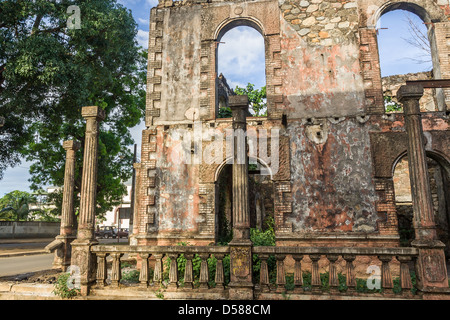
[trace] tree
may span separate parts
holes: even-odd
[[[426,64],[432,68],[432,57],[431,59],[432,53],[430,43],[427,35],[416,23],[409,15],[405,13],[404,15],[407,23],[410,37],[406,38],[401,38],[410,45],[418,49],[421,53],[417,55],[417,56],[413,58],[408,58],[418,64]]]
[[[36,198],[32,195],[27,192],[21,191],[16,190],[9,193],[0,199],[0,219],[11,221],[27,220],[30,213],[35,210],[30,209],[30,205],[36,202]]]
[[[257,118],[258,117],[267,116],[266,91],[266,87],[264,86],[260,89],[255,89],[255,84],[248,83],[245,89],[238,86],[237,85],[234,91],[237,95],[248,95],[249,103]]]
[[[146,53],[138,47],[135,37],[137,33],[137,25],[132,16],[131,11],[118,4],[116,0],[93,0],[77,1],[69,0],[53,1],[49,0],[21,1],[0,2],[0,114],[5,116],[5,124],[0,130],[0,177],[5,168],[19,163],[22,156],[35,163],[30,168],[32,189],[36,190],[47,184],[62,186],[64,177],[65,150],[61,147],[64,140],[75,139],[82,143],[82,148],[77,153],[75,181],[75,196],[81,191],[81,177],[85,122],[81,115],[81,107],[96,104],[105,110],[106,119],[101,125],[99,136],[99,166],[97,187],[98,203],[98,214],[101,215],[120,202],[127,188],[122,184],[132,176],[132,152],[128,147],[133,144],[129,129],[137,125],[144,116],[145,106]],[[80,12],[81,28],[67,28],[67,22],[73,12],[67,10],[70,5],[77,5]],[[54,203],[60,207],[62,200],[61,193],[54,193]]]
[[[250,106],[254,112],[255,117],[260,117],[267,116],[266,91],[266,87],[264,86],[260,89],[255,89],[255,84],[248,83],[245,89],[238,86],[237,85],[233,92],[237,95],[247,95],[248,97]],[[231,108],[227,107],[219,108],[218,118],[228,118],[232,116]]]

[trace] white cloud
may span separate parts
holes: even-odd
[[[146,49],[148,48],[149,33],[150,32],[139,29],[137,35],[137,40],[139,45]]]
[[[33,162],[26,162],[24,159],[21,164],[13,168],[9,168],[5,171],[4,176],[2,180],[0,180],[0,198],[4,196],[7,193],[11,192],[15,190],[31,192],[29,188],[30,184],[31,183],[27,181],[32,177],[29,173],[29,168]]]
[[[226,78],[229,83],[233,87],[237,84],[241,86],[250,82],[254,84],[258,87],[265,85],[265,59],[264,40],[257,30],[249,27],[237,27],[227,32],[220,41],[225,43],[219,44],[218,57],[218,74],[222,73]]]
[[[147,25],[149,25],[149,21],[148,19],[138,18],[137,19],[140,24]]]

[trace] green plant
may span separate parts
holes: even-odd
[[[402,112],[403,110],[402,106],[396,102],[395,102],[391,96],[384,96],[384,100],[385,110],[387,112]]]
[[[121,268],[134,268],[136,266],[136,262],[134,261],[122,261],[121,264]]]
[[[67,284],[70,276],[70,273],[65,273],[58,276],[57,280],[54,285],[54,289],[52,292],[59,297],[68,299],[72,298],[76,296],[80,293],[80,289],[74,289],[76,288],[70,289]]]
[[[192,260],[193,277],[194,281],[193,284],[196,288],[199,284],[200,273],[201,267],[201,259],[199,255],[195,254]],[[207,259],[208,268],[209,276],[208,286],[215,287],[215,277],[217,260],[213,255]],[[186,259],[184,254],[180,254],[177,259],[177,265],[179,281],[179,285],[184,286],[184,278],[186,266]],[[224,274],[224,283],[225,285],[229,283],[230,273],[230,259],[229,255],[226,255],[223,260]],[[171,259],[167,258],[164,263],[163,281],[169,281],[169,275]],[[190,243],[186,242],[181,242],[176,245],[183,246],[190,246]]]
[[[127,272],[124,272],[121,279],[121,283],[123,281],[127,282],[138,283],[139,281],[139,279],[140,271],[136,270],[131,270]]]
[[[222,107],[220,108],[218,113],[217,118],[231,118],[232,116],[232,112],[230,108],[228,107]]]
[[[250,231],[250,239],[254,246],[275,246],[275,241],[274,222],[273,218],[269,216],[265,220],[263,229],[252,228]],[[276,259],[272,254],[267,261],[269,273],[269,282],[274,284],[276,277]],[[260,274],[261,264],[259,257],[255,254],[253,257],[253,276],[255,279],[255,281],[259,281]]]
[[[159,299],[163,300],[164,298],[164,292],[162,288],[160,288],[156,291],[155,292],[155,296]]]

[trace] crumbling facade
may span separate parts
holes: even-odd
[[[383,13],[396,9],[408,10],[420,16],[428,25],[432,47],[435,79],[448,78],[450,71],[448,59],[449,6],[441,1],[311,1],[162,1],[151,11],[147,95],[146,129],[143,133],[142,160],[139,165],[134,240],[138,244],[174,244],[183,240],[200,245],[217,241],[218,178],[226,160],[225,148],[222,163],[206,163],[201,156],[212,142],[205,133],[209,130],[223,132],[232,125],[230,120],[217,118],[219,104],[219,89],[217,73],[217,45],[222,35],[235,26],[243,25],[253,27],[263,35],[265,42],[268,117],[264,118],[248,117],[248,128],[258,133],[265,130],[270,144],[272,130],[278,130],[279,165],[275,174],[269,175],[273,184],[274,214],[277,243],[283,245],[397,246],[399,237],[393,186],[393,168],[406,151],[406,137],[403,114],[385,114],[377,45],[376,23]],[[428,138],[427,153],[448,170],[450,154],[450,141],[446,89],[435,89],[436,111],[424,113],[424,129]],[[175,164],[182,138],[176,136],[180,128],[188,132],[201,131],[203,136],[198,140],[192,139],[191,163]],[[261,166],[268,165],[259,154],[254,154]]]
[[[136,164],[136,197],[130,245],[100,245],[94,238],[94,224],[97,126],[104,116],[97,107],[85,107],[83,112],[87,125],[81,204],[77,239],[72,242],[72,259],[80,268],[82,295],[151,297],[161,287],[174,298],[215,299],[276,299],[287,290],[286,275],[291,272],[294,281],[289,296],[294,299],[313,294],[356,296],[359,273],[378,269],[382,298],[401,297],[409,299],[438,299],[450,297],[444,250],[448,241],[448,225],[450,166],[449,85],[450,73],[450,5],[444,0],[381,1],[302,0],[298,1],[184,1],[160,0],[159,5],[151,10],[147,92],[146,129],[142,134],[141,162]],[[376,24],[382,13],[402,8],[417,14],[427,24],[433,56],[433,81],[408,83],[396,89],[396,101],[403,106],[403,112],[386,114],[378,56]],[[217,73],[217,45],[228,30],[243,25],[255,28],[264,37],[267,102],[267,117],[252,117],[248,112],[248,96],[234,96]],[[395,167],[407,156],[411,190],[412,219],[414,238],[406,244],[401,243],[394,179]],[[120,261],[124,253],[139,260],[139,288],[122,290]],[[276,246],[256,246],[250,240],[250,228],[259,226],[266,217],[273,217]],[[421,109],[421,100],[427,88],[433,88],[434,111]],[[232,240],[225,245],[217,245],[226,220],[231,224]],[[231,107],[232,118],[218,118],[220,106]],[[411,267],[415,268],[418,294],[412,294]],[[433,198],[435,193],[444,199],[437,217]],[[329,289],[323,290],[321,276],[324,267],[328,273]],[[268,278],[273,257],[275,261],[276,280]],[[303,279],[305,269],[310,273],[310,287],[305,289]],[[193,259],[200,259],[199,275],[193,273]],[[179,271],[177,258],[185,258],[183,275]],[[338,274],[345,274],[345,292],[340,292],[341,281]],[[399,278],[400,292],[394,292],[394,276]],[[259,264],[258,281],[253,268],[256,258]],[[210,278],[212,257],[214,261],[214,280]],[[428,167],[430,157],[439,170]],[[225,258],[229,262],[225,278]],[[181,241],[191,246],[177,246]],[[436,171],[442,176],[438,184]]]

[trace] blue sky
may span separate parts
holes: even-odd
[[[231,30],[224,35],[221,40],[225,44],[219,44],[218,73],[223,73],[233,89],[237,85],[243,87],[249,82],[254,84],[258,88],[265,84],[264,63],[264,42],[262,36],[256,31],[248,27],[240,27]],[[430,70],[430,66],[416,64],[409,59],[421,53],[402,39],[410,37],[403,11],[398,10],[383,15],[379,23],[379,28],[389,28],[379,30],[379,46],[382,76]],[[148,48],[148,37],[150,9],[157,4],[157,0],[119,0],[120,3],[131,10],[138,25],[137,41],[143,48]],[[30,163],[24,162],[17,167],[8,169],[5,173],[3,180],[0,180],[0,197],[9,192],[16,190],[29,191],[29,180],[30,176],[28,172]],[[143,122],[132,130],[132,134],[138,146],[138,153],[140,152],[141,132],[145,127]],[[414,15],[410,14],[419,26],[424,28],[422,21]]]

